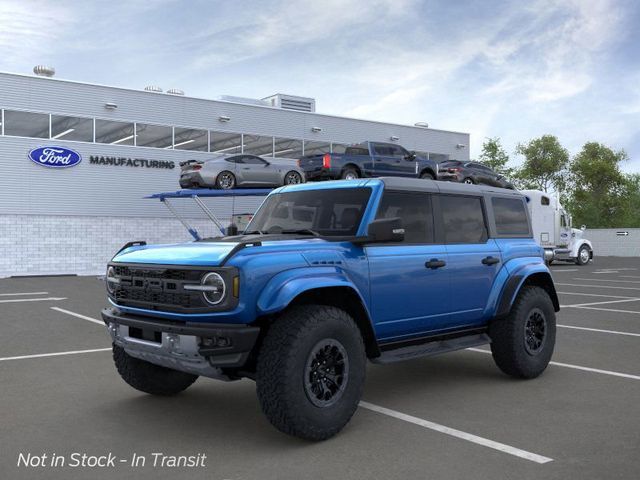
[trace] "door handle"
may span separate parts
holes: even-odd
[[[490,256],[483,258],[482,262],[485,266],[486,265],[490,266],[498,263],[501,261],[498,258]]]
[[[428,268],[433,269],[437,269],[445,266],[446,262],[441,260],[435,259],[431,259],[425,263],[425,267]]]

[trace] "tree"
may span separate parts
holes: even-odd
[[[490,138],[486,138],[482,148],[482,152],[479,157],[479,162],[492,169],[498,173],[507,177],[511,177],[515,169],[506,166],[510,160],[509,156],[503,148],[499,137],[492,137]]]
[[[547,192],[551,190],[560,191],[564,189],[566,172],[569,161],[569,152],[561,145],[556,137],[552,135],[544,135],[539,138],[535,138],[524,144],[519,144],[516,149],[516,153],[525,156],[524,164],[516,171],[515,178],[520,187],[537,189]]]
[[[638,217],[637,211],[633,211],[637,206],[637,196],[640,189],[640,180],[634,176],[626,176],[621,172],[619,164],[627,159],[627,155],[623,150],[615,151],[605,145],[595,142],[587,142],[571,162],[569,180],[569,208],[574,217],[575,224],[585,224],[595,227],[610,227],[629,226],[633,216]]]

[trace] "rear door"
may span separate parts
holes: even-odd
[[[441,214],[439,216],[444,234],[448,259],[447,266],[451,281],[450,299],[452,303],[449,320],[451,328],[476,325],[484,322],[483,314],[497,273],[501,266],[502,258],[495,240],[488,238],[488,232],[484,201],[482,196],[440,194],[437,198],[439,206],[434,209]]]
[[[394,155],[394,150],[391,145],[378,143],[372,143],[371,146],[374,162],[374,172],[375,176],[394,176],[397,159]]]
[[[405,231],[405,240],[399,243],[372,244],[365,247],[369,263],[371,303],[371,313],[378,338],[386,340],[400,340],[429,331],[438,329],[448,324],[449,300],[449,279],[446,251],[444,245],[435,243],[433,213],[430,193],[385,191],[376,218],[388,218],[401,217]],[[428,262],[441,262],[441,267],[428,268]]]

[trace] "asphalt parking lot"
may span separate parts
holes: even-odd
[[[311,443],[288,437],[274,430],[260,412],[253,381],[225,383],[202,379],[184,393],[170,399],[147,396],[130,388],[119,378],[112,364],[109,338],[98,314],[106,302],[103,283],[95,277],[10,278],[0,280],[0,477],[8,479],[144,478],[273,479],[330,478],[515,479],[636,479],[640,466],[640,259],[601,257],[588,266],[556,265],[551,266],[562,306],[553,363],[539,379],[518,382],[500,373],[485,347],[384,366],[370,365],[362,407],[342,433],[327,442]],[[153,453],[207,457],[202,467],[152,467]],[[116,455],[115,467],[70,467],[71,454]],[[21,453],[35,463],[46,453],[45,466],[18,466]],[[49,466],[55,456],[66,458],[66,466]],[[132,455],[146,458],[145,466],[133,466]]]

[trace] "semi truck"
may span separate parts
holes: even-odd
[[[572,219],[568,212],[564,209],[557,198],[543,191],[531,190],[525,190],[521,192],[526,196],[532,222],[534,237],[538,244],[544,248],[545,261],[549,264],[554,261],[572,262],[578,265],[587,265],[593,258],[594,253],[591,242],[583,237],[586,226],[583,225],[580,229],[572,228]]]

